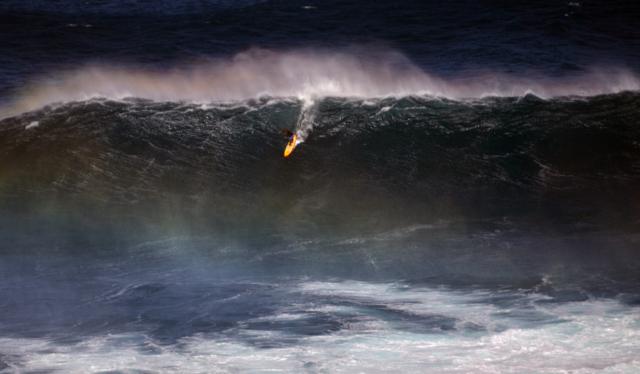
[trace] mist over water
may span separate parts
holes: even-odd
[[[515,97],[530,94],[547,98],[561,96],[588,96],[640,89],[640,79],[627,69],[611,67],[589,68],[586,72],[563,78],[549,78],[537,73],[515,76],[499,72],[481,71],[459,77],[442,78],[421,69],[400,53],[392,50],[364,50],[359,47],[359,52],[319,50],[301,50],[279,51],[260,49],[252,49],[225,59],[216,59],[188,66],[157,70],[108,66],[88,66],[65,72],[54,73],[51,77],[34,81],[19,93],[15,101],[2,111],[3,117],[37,109],[49,104],[98,98],[116,99],[141,98],[159,101],[181,101],[202,103],[240,101],[262,97],[293,98],[308,100],[326,97],[346,97],[369,98],[415,96],[430,96],[454,99],[470,99],[490,96]]]
[[[252,1],[155,1],[152,8],[143,2],[8,1],[0,7],[0,372],[276,372],[633,373],[640,371],[640,194],[640,45],[635,11],[625,2],[565,2],[492,4],[460,0],[442,6],[436,3]],[[289,158],[283,158],[287,129],[304,140]]]

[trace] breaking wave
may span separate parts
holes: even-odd
[[[177,206],[199,217],[211,228],[211,220],[240,225],[266,225],[270,230],[296,232],[293,226],[336,231],[336,225],[355,230],[372,225],[382,230],[448,220],[527,216],[540,224],[564,222],[573,225],[596,225],[602,222],[618,228],[640,222],[638,211],[628,200],[640,187],[640,131],[636,125],[640,106],[640,97],[636,92],[592,97],[543,100],[531,95],[520,98],[492,98],[464,101],[418,97],[371,99],[328,98],[312,101],[266,98],[229,104],[206,105],[138,100],[91,100],[50,107],[0,121],[1,174],[0,195],[21,196],[31,203],[51,194],[49,202],[69,198],[71,206],[79,201],[125,207],[128,215],[137,206],[141,211],[139,217],[152,217],[161,205],[170,210]],[[281,133],[284,128],[298,131],[307,141],[297,148],[291,159],[283,160],[282,151],[287,140]]]
[[[119,99],[134,97],[159,101],[204,102],[219,102],[240,101],[264,96],[296,98],[306,100],[325,97],[357,97],[362,98],[421,95],[461,99],[491,96],[510,97],[531,94],[546,98],[561,96],[588,96],[640,89],[640,81],[636,75],[624,68],[610,67],[593,68],[577,76],[553,79],[532,73],[522,77],[495,72],[481,71],[454,78],[443,78],[421,69],[400,53],[389,50],[364,51],[359,48],[355,50],[333,51],[309,50],[275,51],[263,49],[251,49],[227,59],[212,59],[177,68],[161,70],[103,64],[87,65],[79,69],[56,73],[33,81],[19,93],[16,99],[0,111],[0,116],[5,117],[37,109],[49,104],[98,98]]]

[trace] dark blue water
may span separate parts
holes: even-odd
[[[291,1],[186,1],[177,3],[170,1],[9,1],[1,3],[0,42],[3,90],[17,88],[32,76],[93,61],[171,66],[176,63],[215,56],[228,56],[256,46],[270,49],[356,47],[364,52],[371,46],[387,46],[402,52],[423,68],[443,74],[454,75],[476,70],[515,72],[541,71],[548,75],[559,76],[576,73],[595,65],[619,65],[635,69],[640,61],[639,30],[635,24],[640,12],[638,6],[628,1],[600,1],[568,2],[564,1],[500,2],[455,1],[444,4],[433,2],[379,2],[371,3],[340,1],[307,2]]]
[[[637,372],[640,368],[640,101],[640,6],[626,1],[453,2],[233,1],[7,1],[0,5],[0,372],[477,372]],[[287,128],[303,141],[289,158],[282,158]]]

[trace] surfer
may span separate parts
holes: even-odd
[[[288,139],[288,142],[284,151],[284,157],[288,157],[293,151],[297,145],[298,143],[297,134],[293,132],[288,129],[283,129],[283,132]]]
[[[288,140],[289,140],[293,137],[294,133],[291,130],[287,129],[282,129],[283,134],[285,135]]]

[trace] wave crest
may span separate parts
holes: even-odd
[[[262,96],[295,97],[306,101],[321,97],[377,97],[423,95],[460,99],[490,96],[520,96],[531,94],[544,98],[560,96],[588,96],[640,89],[640,78],[625,68],[594,68],[579,76],[560,79],[553,79],[532,74],[522,77],[490,72],[477,72],[470,76],[446,79],[433,75],[421,69],[400,53],[389,50],[368,52],[307,50],[277,51],[262,49],[251,49],[226,59],[214,59],[168,70],[154,70],[137,67],[91,65],[58,74],[49,78],[36,80],[23,90],[11,104],[0,110],[0,116],[5,117],[36,109],[54,103],[85,100],[98,97],[113,99],[132,97],[161,101],[220,102],[244,100]]]

